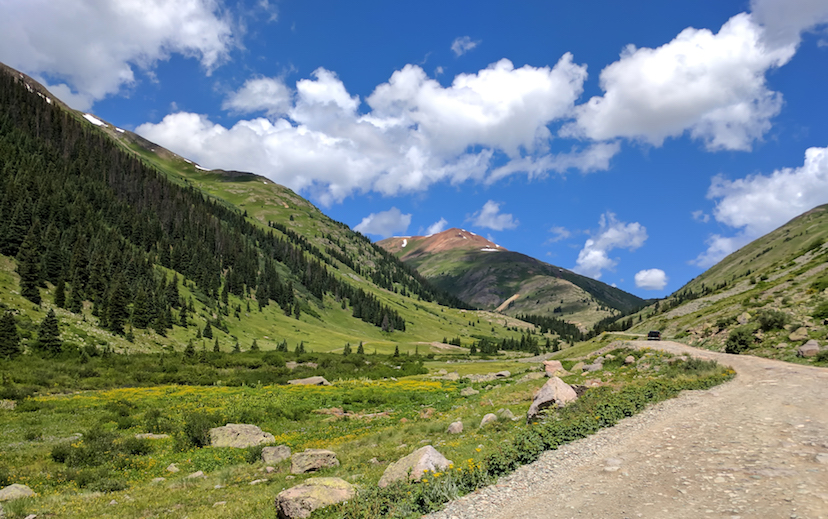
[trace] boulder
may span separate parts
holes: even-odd
[[[563,407],[568,403],[577,399],[577,394],[573,388],[557,377],[552,377],[534,396],[533,401],[527,413],[527,422],[531,421],[542,410],[552,406]]]
[[[209,433],[212,447],[222,447],[245,448],[262,444],[275,442],[275,438],[272,434],[264,432],[257,426],[248,424],[231,424],[229,423],[225,426],[210,429]]]
[[[299,453],[294,453],[291,457],[291,474],[299,474],[316,471],[322,468],[339,466],[339,462],[334,452],[329,450],[319,449],[307,449],[303,452]]]
[[[789,345],[789,344],[785,342],[782,342],[774,346],[778,349],[784,349],[788,347]]]
[[[429,445],[421,448],[395,462],[388,466],[379,482],[379,486],[383,488],[396,481],[405,479],[407,477],[412,481],[418,481],[422,477],[424,472],[428,470],[434,472],[441,471],[447,468],[452,462],[446,458],[433,447]]]
[[[180,469],[173,463],[171,463],[166,469],[166,471],[173,473],[176,473],[180,471]]]
[[[262,460],[265,464],[277,464],[291,457],[291,452],[290,448],[284,445],[281,445],[273,447],[264,447],[261,454]]]
[[[0,502],[13,500],[28,497],[33,497],[37,494],[29,487],[21,484],[13,484],[0,489]]]
[[[736,318],[739,325],[744,325],[750,322],[752,315],[747,312],[744,312]]]
[[[204,478],[205,476],[204,472],[202,471],[196,471],[186,476],[185,479],[195,479]]]
[[[287,384],[298,385],[305,385],[328,386],[332,385],[324,377],[320,376],[313,376],[308,378],[289,380]]]
[[[583,371],[589,372],[598,371],[603,369],[603,367],[602,363],[596,362],[594,363],[583,366]]]
[[[442,377],[444,380],[451,381],[456,381],[460,380],[460,378],[459,373],[455,371],[456,372],[453,372],[449,373]]]
[[[451,423],[446,431],[450,434],[459,434],[463,432],[463,423],[460,421],[456,421],[452,423]]]
[[[795,331],[789,334],[788,338],[792,341],[800,341],[808,339],[808,330],[804,327],[800,327]]]
[[[5,410],[14,410],[16,407],[16,402],[13,400],[4,399],[0,400],[0,409]]]
[[[635,357],[631,355],[630,355],[626,357],[625,356],[624,363],[626,365],[634,364],[636,361]]]
[[[548,373],[542,372],[531,372],[526,374],[518,380],[518,383],[534,380],[540,379],[546,377]]]
[[[474,395],[479,394],[479,391],[474,389],[470,387],[467,387],[462,389],[460,393],[462,397],[463,396],[470,396]]]
[[[505,420],[509,420],[513,421],[518,419],[517,418],[510,409],[506,408],[502,408],[497,411],[497,413],[498,417]]]
[[[493,414],[494,413],[489,413],[484,416],[481,421],[480,426],[481,428],[489,424],[497,421],[498,419],[497,415]]]
[[[543,362],[544,369],[546,376],[550,377],[555,376],[560,372],[564,372],[564,369],[561,362],[556,360],[547,360]]]
[[[134,435],[136,439],[140,439],[155,440],[166,439],[170,437],[168,434],[143,433],[142,433]]]
[[[355,496],[355,489],[351,484],[340,478],[328,477],[308,478],[301,484],[282,491],[277,496],[275,500],[277,515],[280,519],[308,518],[314,510],[345,501]]]
[[[578,362],[569,370],[574,373],[583,371],[584,367],[584,363],[582,362]]]
[[[505,370],[504,371],[500,371],[494,374],[494,377],[499,379],[503,378],[507,378],[511,376],[511,372]]]
[[[813,357],[817,355],[820,351],[820,346],[816,340],[809,340],[804,344],[797,349],[797,356],[802,357]]]

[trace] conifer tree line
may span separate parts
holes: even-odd
[[[584,340],[584,335],[578,327],[561,319],[545,316],[527,314],[515,316],[517,319],[534,324],[540,328],[540,333],[543,334],[553,332],[566,341],[573,342]]]
[[[174,325],[185,325],[195,312],[193,301],[183,301],[178,288],[185,282],[212,305],[228,304],[228,294],[256,299],[260,309],[274,302],[288,315],[300,316],[301,296],[321,299],[327,293],[352,306],[353,316],[387,330],[405,330],[405,320],[375,296],[332,275],[325,265],[334,265],[334,259],[279,222],[271,222],[268,230],[252,225],[239,210],[207,197],[193,186],[180,186],[127,152],[102,131],[76,119],[71,113],[32,94],[15,76],[0,72],[0,222],[0,253],[16,258],[22,296],[39,305],[41,291],[47,281],[55,285],[55,304],[77,313],[89,301],[102,326],[118,334],[130,327],[151,328],[162,334]],[[405,280],[406,285],[424,297],[433,297],[435,291],[424,282]],[[406,266],[384,267],[380,260],[378,268],[393,271]],[[159,266],[175,271],[171,276]]]

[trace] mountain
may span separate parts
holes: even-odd
[[[211,346],[227,351],[237,343],[246,350],[255,340],[261,349],[274,349],[285,341],[316,351],[342,351],[345,344],[364,342],[369,351],[443,351],[442,338],[460,338],[466,345],[485,336],[495,342],[518,339],[530,325],[481,312],[468,313],[468,304],[431,284],[409,266],[343,224],[332,220],[292,190],[249,172],[210,170],[91,114],[73,111],[30,77],[0,65],[0,256],[0,306],[13,315],[26,351],[36,347],[37,327],[50,309],[57,313],[65,343],[74,348],[107,346],[118,351],[180,350],[191,340],[204,349]],[[491,323],[484,332],[475,323]]]
[[[643,333],[655,329],[693,345],[724,351],[730,339],[731,346],[757,355],[801,362],[807,360],[796,357],[796,348],[811,338],[823,342],[828,331],[824,323],[828,312],[828,205],[822,205],[808,211],[775,230],[734,252],[667,298],[628,318],[631,333]]]
[[[563,268],[545,263],[521,253],[510,251],[478,235],[461,229],[454,228],[428,236],[396,237],[378,241],[379,245],[413,267],[437,287],[481,308],[499,311],[509,315],[539,315],[561,318],[585,328],[603,319],[631,311],[645,304],[644,300],[621,290]]]

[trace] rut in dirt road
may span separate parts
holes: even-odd
[[[445,510],[428,516],[433,519],[582,518],[828,518],[828,370],[748,356],[735,356],[699,350],[676,343],[631,342],[632,347],[655,346],[672,353],[688,353],[732,366],[738,373],[734,380],[710,390],[687,392],[587,438],[543,454],[540,459],[492,485],[449,504]]]

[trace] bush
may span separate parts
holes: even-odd
[[[730,332],[725,345],[725,352],[731,354],[739,354],[747,350],[753,346],[755,340],[752,329],[747,326],[742,326]]]
[[[817,319],[824,319],[828,318],[828,301],[826,301],[821,303],[817,306],[812,314],[813,317]]]
[[[757,317],[760,328],[764,331],[769,331],[781,329],[790,322],[790,316],[784,312],[775,310],[762,310]]]
[[[183,433],[183,438],[187,444],[193,447],[200,448],[210,444],[210,440],[209,429],[219,426],[223,423],[223,418],[218,414],[201,411],[196,411],[187,415],[184,420]]]
[[[167,417],[163,415],[161,411],[157,409],[148,409],[144,414],[144,426],[148,432],[155,433],[166,433],[174,431],[174,427],[171,421]]]

